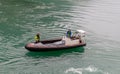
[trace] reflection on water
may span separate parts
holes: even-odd
[[[63,54],[74,53],[72,52],[84,53],[84,48],[83,47],[79,47],[77,48],[73,48],[66,50],[68,49],[62,50],[53,51],[41,52],[30,52],[26,53],[26,56],[38,58],[41,57],[49,57],[53,56],[54,57],[58,57],[62,55]]]

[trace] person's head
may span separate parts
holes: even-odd
[[[71,29],[68,29],[68,31],[71,31]]]
[[[41,34],[39,33],[35,34],[38,36]]]

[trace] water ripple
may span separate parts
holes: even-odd
[[[72,72],[72,73],[77,74],[92,73],[96,73],[94,74],[98,73],[105,74],[110,74],[107,72],[105,72],[93,66],[89,66],[86,68],[74,68],[72,67],[66,70],[65,73],[68,74]]]
[[[19,61],[23,58],[13,58],[15,59],[11,59],[7,61],[5,61],[2,63],[0,63],[0,65],[9,65],[14,64],[18,62],[21,62]]]

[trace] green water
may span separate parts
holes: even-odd
[[[119,31],[120,25],[119,26],[120,17],[119,19],[120,13],[120,1],[118,0],[0,0],[0,74],[119,74],[120,68],[120,38],[120,29]],[[76,29],[82,29],[86,31],[86,38],[87,46],[83,47],[74,48],[74,49],[58,51],[46,52],[30,52],[25,49],[24,46],[26,43],[34,41],[34,36],[37,32],[41,34],[41,40],[54,38],[58,37],[62,37],[68,28],[72,29],[73,33]]]

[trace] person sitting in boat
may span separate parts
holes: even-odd
[[[39,43],[40,41],[40,35],[41,34],[37,33],[34,38],[35,38],[35,43]]]
[[[72,33],[70,28],[69,30],[68,28],[67,34],[66,32],[66,37],[71,38]]]

